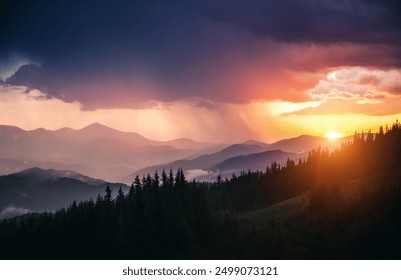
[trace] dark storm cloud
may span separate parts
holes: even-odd
[[[400,1],[396,0],[375,1],[371,0],[362,1],[340,0],[319,0],[251,1],[246,5],[241,1],[234,0],[229,2],[223,1],[217,1],[220,5],[207,10],[215,20],[231,22],[247,29],[257,36],[274,38],[280,41],[291,42],[336,43],[394,43],[399,44],[401,40],[400,20],[401,6]]]
[[[11,84],[37,88],[51,96],[70,102],[79,101],[87,109],[103,107],[132,107],[139,103],[151,100],[171,101],[192,97],[217,101],[243,102],[260,96],[253,96],[252,89],[244,89],[245,84],[258,84],[248,72],[257,67],[271,85],[282,83],[281,75],[288,67],[302,68],[302,65],[291,65],[283,58],[283,66],[273,60],[282,53],[277,50],[279,42],[294,44],[312,43],[317,44],[380,44],[392,49],[383,59],[388,67],[401,65],[396,53],[400,46],[399,7],[398,1],[277,1],[133,1],[21,1],[4,0],[0,5],[0,32],[2,39],[0,46],[0,59],[4,59],[12,53],[18,53],[40,60],[42,65],[24,65],[5,82]],[[317,63],[304,66],[310,71],[323,67]],[[275,94],[284,94],[282,88],[274,86]],[[358,56],[352,64],[366,63]],[[263,65],[254,65],[263,60],[267,62]],[[237,67],[243,67],[244,74],[239,71]],[[333,60],[328,66],[337,65]],[[264,40],[275,43],[265,44]],[[292,77],[284,77],[290,81]]]

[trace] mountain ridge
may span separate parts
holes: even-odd
[[[136,171],[122,178],[122,182],[128,182],[133,180],[136,175],[141,176],[148,173],[153,174],[157,169],[158,171],[171,169],[183,168],[184,172],[192,170],[200,170],[207,174],[202,178],[211,179],[210,171],[215,171],[212,166],[216,166],[227,160],[239,160],[232,158],[273,151],[279,151],[289,154],[292,160],[307,156],[307,152],[318,147],[332,149],[338,146],[344,141],[349,139],[345,137],[336,141],[331,141],[327,138],[318,136],[306,135],[298,135],[300,136],[281,140],[271,143],[264,143],[256,140],[250,139],[244,142],[230,145],[214,153],[202,155],[193,159],[173,161],[169,163],[150,166],[144,168]],[[237,167],[234,173],[243,170],[248,170],[246,162],[242,167]],[[266,165],[261,169],[265,170],[267,165],[272,162],[268,160],[264,160]],[[288,158],[279,158],[284,161]],[[254,157],[258,157],[258,155],[254,155]],[[213,176],[217,175],[213,173]]]
[[[126,194],[129,188],[127,185],[118,183],[108,183],[102,180],[92,178],[76,172],[68,170],[58,170],[50,169],[46,170],[38,168],[30,168],[17,173],[0,176],[0,218],[9,218],[13,215],[22,214],[17,209],[24,209],[24,211],[34,212],[51,211],[67,206],[74,200],[78,202],[82,200],[95,199],[99,194],[103,195],[106,186],[109,185],[115,197],[120,186]]]
[[[24,130],[14,126],[0,125],[0,155],[14,167],[9,169],[5,160],[0,165],[0,173],[9,174],[12,170],[16,171],[24,169],[24,161],[43,163],[49,163],[39,165],[53,168],[60,166],[58,165],[75,166],[74,170],[79,172],[88,171],[90,176],[109,180],[124,172],[135,170],[159,163],[191,156],[200,151],[196,149],[188,149],[188,143],[186,148],[179,145],[173,146],[174,142],[153,141],[133,132],[122,132],[97,123],[93,123],[79,130],[65,127],[57,130],[47,130],[42,128],[31,130]],[[193,143],[200,143],[201,149],[203,144],[193,140]],[[89,167],[82,169],[78,166],[84,166]]]

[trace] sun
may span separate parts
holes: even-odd
[[[325,136],[327,138],[331,140],[337,139],[342,137],[343,136],[342,134],[335,131],[330,131],[326,133]]]

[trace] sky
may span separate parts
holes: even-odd
[[[235,142],[253,139],[269,142],[302,134],[323,135],[332,130],[345,135],[353,134],[355,130],[377,130],[380,125],[390,124],[401,117],[401,2],[397,0],[324,0],[240,1],[236,0],[152,1],[98,1],[2,0],[0,6],[0,124],[19,126],[25,129],[70,127],[79,129],[95,121],[123,131],[135,131],[151,139],[164,140],[183,137],[212,142]]]

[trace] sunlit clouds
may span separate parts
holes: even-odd
[[[93,122],[99,122],[121,130],[138,132],[149,138],[165,140],[182,137],[218,142],[227,142],[244,141],[251,138],[267,141],[272,141],[301,134],[326,135],[328,129],[340,130],[346,135],[353,134],[355,127],[376,129],[382,123],[390,123],[400,116],[401,100],[399,92],[401,72],[394,69],[385,70],[359,67],[334,68],[324,75],[318,74],[321,78],[314,87],[305,90],[304,94],[310,98],[305,101],[286,101],[278,99],[249,101],[245,103],[213,101],[197,98],[167,102],[154,100],[138,106],[133,105],[128,108],[110,108],[90,110],[83,110],[82,104],[77,101],[66,102],[59,98],[50,96],[40,91],[22,86],[2,86],[0,98],[1,117],[2,123],[16,125],[26,129],[41,127],[56,129],[63,127],[81,128]],[[110,100],[115,102],[119,88],[110,83],[107,96],[98,95],[100,103]],[[290,86],[283,81],[282,86]]]
[[[138,132],[149,138],[164,140],[182,137],[218,142],[238,142],[252,138],[269,142],[302,134],[324,135],[329,131],[339,131],[345,135],[353,134],[355,128],[376,130],[380,124],[393,122],[401,113],[401,36],[397,1],[319,1],[297,0],[269,1],[190,1],[184,5],[170,2],[130,1],[118,4],[89,1],[76,5],[64,2],[46,0],[19,5],[14,1],[7,2],[5,11],[19,11],[6,18],[0,28],[3,38],[0,48],[0,123],[14,125],[27,129],[42,127],[50,129],[65,127],[81,128],[93,122],[98,122],[120,130]]]
[[[356,67],[352,67],[348,68],[343,68],[329,72],[325,80],[320,80],[317,86],[308,91],[313,100],[322,100],[324,101],[332,99],[347,100],[355,100],[358,104],[375,103],[382,103],[384,98],[392,97],[401,93],[401,70],[385,70]]]
[[[98,122],[123,131],[134,131],[152,139],[168,140],[181,137],[188,137],[198,140],[206,140],[216,142],[227,142],[244,140],[254,137],[258,137],[257,128],[252,126],[252,123],[264,121],[256,114],[251,114],[254,106],[250,105],[245,106],[237,105],[221,105],[218,110],[212,110],[208,108],[196,106],[190,102],[159,103],[150,108],[138,109],[100,109],[92,111],[81,110],[79,102],[67,103],[55,98],[45,98],[44,94],[36,90],[32,90],[27,93],[24,87],[0,87],[0,118],[3,124],[18,126],[25,129],[34,129],[41,127],[49,129],[58,129],[62,127],[70,127],[79,129],[93,122]]]
[[[354,67],[349,68],[342,68],[334,70],[328,73],[325,79],[321,79],[315,87],[307,91],[313,101],[320,102],[320,105],[299,110],[296,114],[315,114],[319,115],[332,114],[361,114],[381,116],[388,115],[392,115],[400,113],[401,103],[400,86],[401,88],[401,71],[396,69],[385,70],[368,68]]]

